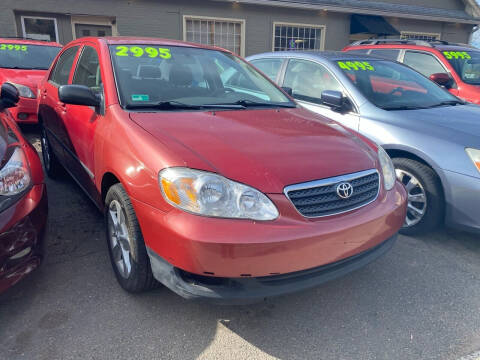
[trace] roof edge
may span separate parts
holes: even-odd
[[[330,5],[301,3],[288,0],[212,0],[214,1],[242,3],[254,5],[275,6],[290,8],[295,8],[311,10],[325,10],[335,12],[339,12],[355,14],[375,15],[391,17],[405,18],[432,21],[453,22],[476,25],[480,24],[480,7],[475,0],[462,0],[469,3],[468,4],[469,15],[477,17],[476,19],[450,18],[441,17],[437,16],[433,16],[396,12],[383,11],[349,7]]]

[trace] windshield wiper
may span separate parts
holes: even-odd
[[[215,109],[243,109],[246,107],[239,105],[223,105],[209,104],[201,105],[187,104],[176,101],[170,100],[172,101],[164,101],[157,103],[128,104],[124,106],[127,109],[147,109],[170,110],[192,110]]]
[[[428,108],[428,107],[405,105],[400,105],[402,106],[383,107],[383,109],[388,111],[395,110],[413,110],[424,109]]]
[[[430,108],[438,107],[443,106],[450,106],[463,105],[467,104],[463,101],[459,100],[446,100],[448,101],[443,101],[437,104],[435,104],[431,106],[428,107]]]
[[[216,106],[222,105],[225,106],[236,106],[234,105],[245,107],[277,107],[294,108],[297,106],[296,105],[292,103],[287,103],[265,102],[259,102],[251,100],[246,99],[242,99],[230,104],[213,104]]]

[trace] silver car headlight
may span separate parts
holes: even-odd
[[[279,214],[277,209],[270,199],[264,194],[253,188],[233,181],[214,173],[179,167],[163,169],[159,174],[159,184],[163,195],[167,202],[176,207],[195,214],[214,217],[262,220],[275,220]]]
[[[479,149],[467,148],[465,149],[468,155],[473,162],[479,172],[480,170],[480,151]]]
[[[394,187],[396,179],[396,175],[394,166],[392,160],[383,148],[379,146],[378,151],[378,155],[382,171],[384,182],[385,189],[388,191]]]
[[[20,97],[31,98],[36,98],[36,96],[31,89],[27,86],[10,82],[10,84],[14,85],[17,89]]]

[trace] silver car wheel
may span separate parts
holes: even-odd
[[[397,178],[405,187],[407,192],[408,198],[408,202],[407,213],[405,221],[403,227],[411,227],[419,223],[423,218],[426,212],[427,208],[427,198],[425,190],[421,183],[415,176],[408,172],[404,170],[400,169],[396,169],[396,174]]]
[[[132,260],[131,251],[131,243],[125,217],[124,212],[120,204],[117,200],[112,200],[109,206],[107,221],[108,221],[108,229],[111,248],[113,259],[121,276],[127,279],[131,272],[132,267],[131,258]]]

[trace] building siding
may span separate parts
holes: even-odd
[[[325,50],[339,50],[349,43],[350,14],[327,11],[316,11],[266,6],[239,4],[227,2],[180,0],[61,0],[1,0],[4,11],[0,12],[0,36],[14,36],[22,34],[17,14],[33,15],[36,11],[44,15],[57,17],[60,42],[66,43],[72,40],[72,30],[69,15],[91,15],[115,17],[119,35],[134,36],[147,36],[183,39],[183,15],[190,15],[240,19],[245,20],[245,56],[272,50],[273,22],[280,22],[322,25],[326,26]],[[440,33],[443,40],[467,42],[472,26],[449,24],[437,22],[406,19],[387,19],[400,31],[410,31],[432,33]],[[438,0],[405,0],[401,2],[429,6],[438,6]],[[456,9],[463,4],[462,0],[443,0],[441,6]],[[51,12],[53,8],[58,15],[45,13],[45,9]],[[382,0],[388,2],[394,2],[398,0]]]

